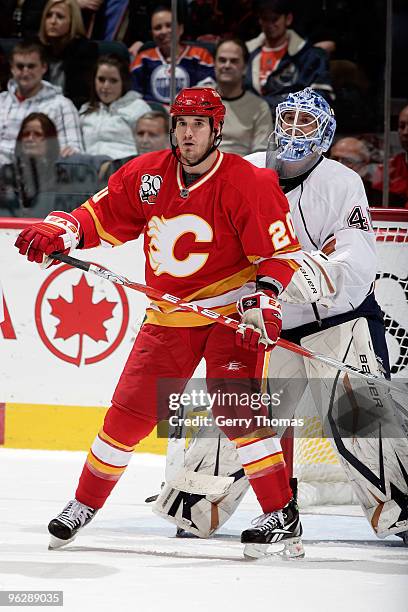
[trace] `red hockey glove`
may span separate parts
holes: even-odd
[[[58,211],[54,211],[47,216],[43,222],[37,223],[28,227],[21,232],[16,240],[15,244],[21,255],[26,255],[28,260],[42,264],[42,267],[47,268],[53,264],[60,263],[46,256],[55,251],[67,253],[79,244],[81,236],[81,228],[78,220],[69,213]]]
[[[236,339],[239,346],[248,350],[259,350],[268,351],[272,349],[279,338],[282,325],[281,311],[281,307],[274,293],[270,291],[260,291],[243,297],[237,302],[237,309],[241,317],[241,322],[249,326],[244,330],[237,330],[237,334]]]

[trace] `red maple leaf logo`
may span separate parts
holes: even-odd
[[[54,299],[47,299],[51,307],[51,314],[60,320],[56,327],[54,338],[68,339],[79,334],[79,350],[74,362],[78,367],[80,365],[83,351],[83,340],[85,335],[96,341],[108,341],[104,322],[113,317],[113,310],[118,302],[110,302],[105,298],[96,303],[92,302],[93,291],[93,287],[88,284],[83,273],[78,284],[73,286],[73,298],[71,303],[61,296]]]

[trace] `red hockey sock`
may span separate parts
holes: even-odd
[[[292,491],[289,484],[286,467],[284,464],[277,469],[262,476],[248,479],[253,489],[264,513],[269,513],[281,509],[289,502],[292,497]]]
[[[239,456],[248,479],[256,495],[264,513],[268,513],[283,508],[290,500],[292,496],[287,470],[282,451],[280,440],[267,427],[251,433],[241,438],[236,438],[235,442]]]
[[[83,468],[79,481],[75,496],[78,501],[92,508],[97,509],[101,508],[104,504],[118,480],[105,480],[90,471],[88,467],[88,459]]]
[[[76,492],[76,499],[80,502],[95,509],[101,508],[114,487],[124,472],[132,456],[136,444],[150,433],[154,426],[153,422],[136,413],[128,413],[112,405],[105,418],[104,425],[96,437],[89,452],[81,474]]]

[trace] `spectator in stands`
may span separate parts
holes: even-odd
[[[408,106],[406,106],[399,112],[398,125],[398,132],[401,146],[403,151],[390,159],[389,166],[389,205],[408,208]],[[382,191],[383,189],[383,166],[379,164],[373,178],[373,188]]]
[[[158,111],[149,111],[141,116],[137,121],[135,127],[134,134],[137,150],[139,155],[170,148],[169,133],[169,117],[166,112]],[[113,160],[102,164],[100,169],[99,176],[101,183],[101,188],[106,185],[110,176],[126,163],[136,157],[136,155],[132,155],[127,157]]]
[[[2,37],[7,36],[28,38],[38,35],[44,8],[48,0],[2,0],[5,5],[2,15],[3,18],[0,23],[0,33]],[[86,23],[86,35],[92,38],[94,27],[95,19],[98,19],[100,13],[105,4],[116,3],[120,0],[77,0],[77,4],[81,10],[82,17]],[[95,36],[96,40],[99,37]]]
[[[2,192],[0,196],[1,207],[10,209],[11,214],[17,216],[24,215],[24,209],[34,207],[40,199],[48,198],[49,210],[51,210],[54,203],[53,196],[57,185],[56,162],[60,154],[60,150],[55,124],[43,113],[32,112],[23,121],[17,137],[13,162],[2,167]]]
[[[170,74],[171,32],[172,12],[166,5],[160,5],[153,10],[151,17],[151,28],[154,46],[141,49],[137,54],[131,66],[133,88],[142,95],[145,100],[168,105],[170,101]],[[205,48],[193,45],[184,45],[180,40],[184,31],[180,16],[178,16],[177,35],[176,92],[185,87],[200,86],[214,86],[214,66],[212,54]]]
[[[81,9],[87,36],[94,39],[110,41],[117,40],[122,41],[126,44],[134,42],[139,35],[143,35],[140,41],[145,40],[149,30],[148,7],[152,0],[78,0]],[[139,46],[144,43],[140,42]]]
[[[223,130],[223,137],[220,147],[223,151],[244,156],[254,152],[266,149],[268,138],[273,128],[271,112],[268,105],[263,99],[244,88],[244,78],[249,54],[244,42],[239,39],[223,40],[216,46],[215,61],[216,86],[226,108],[226,112]]]
[[[346,137],[337,140],[331,149],[330,154],[330,158],[341,163],[358,173],[363,181],[368,201],[370,206],[377,206],[381,205],[382,199],[382,195],[380,191],[373,188],[372,181],[372,177],[375,166],[372,162],[370,151],[367,145],[364,141],[354,137]]]
[[[134,135],[139,155],[151,152],[170,148],[169,133],[169,118],[167,113],[158,111],[150,111],[141,116],[136,123]]]
[[[111,54],[98,58],[90,100],[80,108],[80,118],[86,153],[93,155],[106,155],[113,159],[137,154],[133,132],[137,119],[151,109],[147,103],[140,99],[140,95],[130,89],[129,65],[121,57]]]
[[[80,7],[87,38],[93,38],[97,40],[104,39],[103,32],[105,24],[105,13],[104,6],[109,3],[109,0],[77,0],[78,4]]]
[[[83,151],[82,138],[79,122],[78,112],[72,102],[61,94],[61,89],[41,79],[47,71],[45,51],[41,44],[29,41],[16,44],[11,55],[11,66],[12,78],[8,84],[8,91],[0,93],[0,165],[12,161],[17,137],[23,119],[32,112],[43,112],[55,123],[62,157],[68,156]]]
[[[45,78],[53,84],[61,87],[64,94],[71,99],[78,109],[89,98],[92,75],[98,55],[98,48],[96,42],[88,40],[85,36],[84,26],[80,10],[76,0],[48,0],[43,13],[40,27],[39,36],[47,51],[49,68]]]
[[[328,55],[323,49],[315,47],[301,37],[293,30],[289,29],[293,19],[292,0],[259,0],[258,5],[259,21],[262,31],[258,37],[247,42],[250,53],[247,75],[247,85],[265,98],[273,111],[278,103],[284,99],[288,93],[294,92],[309,86],[330,100],[334,94],[330,82]]]
[[[335,160],[350,168],[359,174],[362,178],[369,173],[370,153],[368,148],[364,142],[354,137],[345,137],[336,141],[331,150],[330,154],[330,158]]]

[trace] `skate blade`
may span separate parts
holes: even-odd
[[[55,550],[61,548],[70,543],[74,540],[76,536],[74,536],[71,538],[67,540],[63,540],[54,536],[50,533],[50,539],[49,541],[48,550]]]
[[[303,559],[305,555],[303,544],[300,538],[293,538],[279,542],[279,544],[283,544],[285,546],[281,550],[275,551],[271,550],[272,543],[267,544],[249,543],[245,545],[243,554],[245,559],[249,561],[254,561],[260,559],[270,558],[287,559]]]

